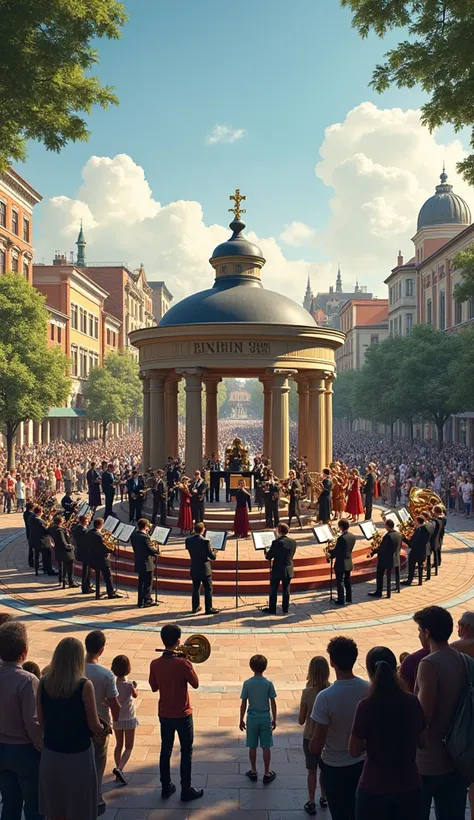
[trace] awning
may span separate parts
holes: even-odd
[[[46,414],[46,418],[69,418],[74,419],[87,417],[87,413],[85,409],[80,408],[64,407],[54,407],[49,409],[48,413]]]

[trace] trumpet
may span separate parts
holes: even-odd
[[[374,533],[374,534],[370,540],[372,547],[371,552],[367,554],[366,558],[371,558],[378,554],[382,540],[382,534],[378,531]]]
[[[211,651],[211,646],[209,640],[203,634],[193,634],[187,638],[185,642],[176,649],[171,652],[177,657],[185,658],[192,663],[203,663],[210,657]],[[154,651],[160,652],[169,651],[167,650],[158,649]]]

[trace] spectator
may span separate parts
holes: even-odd
[[[20,475],[17,475],[16,480],[15,487],[15,491],[17,504],[16,511],[23,513],[24,509],[25,501],[25,484]]]
[[[369,683],[353,674],[353,668],[357,659],[358,651],[357,646],[353,640],[339,635],[330,641],[327,649],[331,664],[336,674],[336,681],[317,695],[311,716],[315,724],[309,747],[309,752],[322,757],[321,771],[332,820],[352,820],[355,816],[355,794],[364,763],[364,755],[355,758],[348,753],[348,743],[357,706],[361,699],[367,695]]]
[[[401,662],[399,673],[407,688],[410,692],[414,693],[417,674],[419,665],[422,659],[430,654],[429,642],[425,635],[419,631],[419,638],[422,643],[422,648],[410,654],[406,653],[407,655]]]
[[[320,759],[309,751],[309,742],[312,736],[314,725],[311,714],[316,696],[321,691],[328,688],[330,671],[327,661],[323,656],[316,656],[310,661],[308,672],[306,686],[302,693],[300,705],[299,718],[300,725],[304,725],[303,740],[303,748],[305,757],[307,772],[308,801],[304,807],[306,812],[310,815],[316,815],[315,795],[317,783],[317,769]],[[323,782],[320,776],[321,795],[320,804],[323,808],[328,807]]]
[[[171,781],[170,762],[175,733],[178,733],[181,749],[181,764],[180,768],[181,784],[181,801],[188,802],[203,797],[203,789],[196,789],[191,786],[191,764],[194,732],[192,710],[189,698],[188,683],[196,690],[199,686],[199,680],[191,663],[176,652],[180,644],[181,630],[177,625],[169,624],[162,627],[160,635],[165,648],[161,657],[152,661],[150,665],[149,683],[153,692],[160,692],[158,711],[161,733],[160,776],[163,800],[169,798],[177,789]]]
[[[22,664],[22,668],[26,671],[29,672],[35,676],[39,681],[41,678],[41,673],[39,665],[33,661],[26,661]]]
[[[417,761],[423,784],[423,802],[420,820],[429,820],[432,799],[434,799],[437,820],[464,820],[466,803],[467,786],[460,774],[453,767],[448,757],[443,741],[453,721],[460,695],[466,684],[466,673],[461,655],[447,643],[453,631],[453,620],[449,611],[437,606],[430,606],[415,613],[414,619],[419,628],[420,640],[429,642],[430,654],[421,660],[418,669],[415,691],[423,709],[427,724],[425,748],[418,750]]]
[[[85,641],[86,655],[85,674],[92,683],[94,688],[98,717],[106,726],[111,727],[112,720],[118,720],[120,713],[120,704],[114,674],[100,664],[100,658],[104,651],[106,640],[104,633],[99,630],[94,630],[87,635]],[[97,740],[93,738],[94,743],[95,761],[97,773],[98,797],[98,816],[102,815],[106,809],[105,801],[102,795],[102,781],[106,765],[108,744],[109,739],[108,735],[103,739]]]
[[[470,476],[467,476],[465,480],[460,487],[462,494],[462,499],[464,506],[465,518],[470,518],[471,507],[473,487]]]
[[[112,663],[112,671],[116,678],[117,689],[119,694],[120,710],[119,719],[113,725],[116,741],[114,755],[115,767],[113,771],[117,779],[125,785],[127,781],[124,775],[124,769],[130,758],[134,746],[135,732],[139,723],[136,717],[133,700],[137,698],[137,685],[135,681],[128,681],[127,677],[132,669],[128,656],[120,655],[115,657]],[[121,752],[125,744],[125,750]]]
[[[239,726],[241,731],[246,730],[246,745],[249,750],[250,770],[246,772],[246,776],[252,781],[256,781],[258,777],[256,765],[257,748],[260,743],[262,749],[264,765],[263,783],[268,784],[276,778],[276,773],[270,770],[271,756],[271,748],[273,744],[272,732],[276,727],[277,710],[276,705],[276,693],[273,683],[263,675],[267,667],[267,659],[262,655],[258,654],[251,657],[249,663],[254,675],[243,683],[241,694],[240,721]],[[248,705],[247,723],[244,722]]]
[[[0,626],[2,626],[6,623],[12,621],[13,621],[13,616],[12,616],[8,613],[4,612],[0,612]]]
[[[474,659],[474,611],[467,611],[463,613],[458,622],[458,632],[459,640],[455,641],[450,644],[452,647]]]
[[[38,718],[44,733],[44,742],[40,766],[40,807],[42,812],[50,818],[65,818],[69,820],[97,820],[97,777],[91,735],[100,740],[103,730],[97,714],[93,684],[85,677],[83,645],[75,638],[68,637],[61,640],[55,650],[46,676],[40,681],[37,697]]]
[[[21,664],[25,661],[28,650],[27,632],[25,626],[19,622],[11,621],[3,624],[0,628],[0,789],[3,803],[1,816],[7,820],[21,820],[23,809],[26,820],[42,820],[38,806],[38,790],[40,755],[42,744],[42,732],[37,718],[36,697],[38,686],[38,680],[34,675],[22,669]]]
[[[349,744],[349,753],[356,758],[366,751],[367,755],[356,796],[356,820],[378,820],[385,815],[393,820],[418,820],[421,804],[421,780],[416,764],[416,750],[421,744],[422,734],[426,724],[422,709],[418,700],[413,694],[406,692],[397,675],[396,657],[391,650],[385,647],[374,647],[367,655],[366,663],[371,685],[368,696],[361,700],[357,708]]]

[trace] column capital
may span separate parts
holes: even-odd
[[[192,376],[203,375],[208,371],[204,368],[197,367],[195,368],[176,368],[174,372],[181,376]]]
[[[300,395],[305,394],[309,392],[309,385],[308,376],[303,377],[301,375],[298,379],[296,376],[294,380],[297,385],[297,393]]]
[[[202,380],[206,387],[206,392],[210,392],[209,388],[217,390],[219,382],[222,382],[222,377],[215,375],[209,374],[205,374]]]
[[[265,374],[270,377],[273,376],[283,376],[286,378],[293,376],[299,372],[294,369],[266,368]]]
[[[150,379],[163,379],[167,377],[169,372],[169,371],[165,370],[153,369],[154,370],[147,371]]]

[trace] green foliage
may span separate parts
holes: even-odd
[[[69,361],[59,347],[49,348],[47,341],[47,330],[48,314],[44,307],[44,297],[21,276],[12,272],[0,277],[0,425],[7,440],[8,464],[14,462],[13,437],[20,422],[30,420],[40,422],[52,406],[61,406],[66,400],[70,391]]]
[[[186,415],[186,404],[185,381],[184,378],[180,380],[178,387],[178,417],[184,419]],[[227,380],[224,380],[218,384],[217,401],[218,415],[221,408],[225,403],[227,399],[227,386],[226,384]],[[201,405],[203,417],[204,419],[205,409],[205,387],[203,387],[201,398]]]
[[[399,87],[411,88],[418,85],[429,95],[429,100],[422,108],[422,123],[432,130],[446,123],[452,124],[457,131],[466,126],[471,126],[471,145],[474,149],[474,63],[472,57],[472,43],[474,39],[474,3],[469,0],[356,0],[341,0],[341,6],[350,8],[353,13],[353,25],[365,39],[372,30],[378,37],[383,37],[393,29],[404,29],[409,36],[386,53],[384,63],[377,65],[373,73],[371,85],[380,93],[393,84]],[[474,184],[474,153],[456,166],[470,184]]]
[[[127,350],[122,350],[116,353],[109,353],[105,359],[103,367],[99,368],[93,368],[90,372],[87,385],[83,391],[89,418],[102,423],[102,434],[105,443],[109,423],[125,422],[133,415],[137,415],[142,405],[142,395],[138,364],[132,355]]]
[[[463,302],[468,300],[469,298],[474,299],[474,245],[472,245],[464,251],[457,253],[453,259],[453,267],[461,272],[462,280],[455,285],[453,295],[458,302]]]
[[[353,422],[357,417],[357,410],[355,392],[355,387],[358,382],[360,377],[358,371],[347,370],[340,373],[334,383],[333,408],[333,416],[337,419],[347,419],[352,427]]]
[[[474,401],[474,328],[470,328],[461,332],[458,337],[459,349],[456,359],[452,362],[448,375],[448,380],[451,386],[452,392],[452,401],[458,406],[464,409],[472,408]]]
[[[6,167],[12,160],[23,161],[26,157],[26,140],[33,139],[43,142],[48,150],[59,152],[68,141],[87,140],[89,135],[83,114],[89,114],[95,104],[106,108],[118,101],[110,86],[103,86],[91,72],[98,61],[97,51],[90,44],[99,38],[118,39],[127,16],[123,4],[117,0],[0,0],[0,14],[2,38],[0,53],[0,169]]]
[[[133,416],[141,417],[142,413],[142,393],[141,382],[139,376],[139,367],[138,362],[132,354],[125,349],[116,352],[112,352],[108,354],[104,362],[104,367],[115,379],[119,381],[124,389],[124,400],[126,408],[126,418]]]

